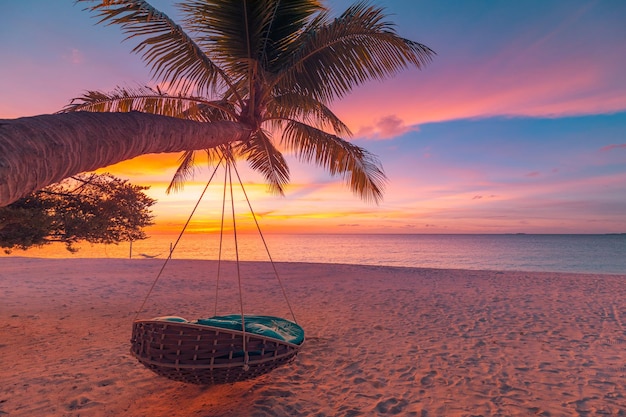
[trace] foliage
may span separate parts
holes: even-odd
[[[142,228],[151,225],[153,217],[149,209],[156,201],[142,192],[149,187],[137,186],[108,174],[81,174],[35,192],[5,207],[0,208],[0,245],[8,254],[13,248],[26,249],[35,246],[40,246],[54,242],[63,242],[71,253],[76,251],[74,244],[80,241],[108,244],[145,239],[146,235]]]
[[[343,138],[351,135],[350,129],[328,108],[332,101],[349,93],[353,88],[370,80],[385,79],[410,66],[421,68],[432,59],[434,52],[424,45],[400,37],[382,9],[364,2],[354,4],[336,18],[316,0],[185,0],[178,4],[182,17],[181,25],[143,0],[77,0],[81,3],[90,3],[89,9],[97,14],[101,23],[119,25],[128,38],[138,42],[134,49],[151,69],[159,88],[119,88],[110,93],[90,91],[70,104],[64,111],[140,111],[205,122],[228,120],[242,123],[252,131],[247,140],[217,149],[206,149],[210,162],[240,158],[246,159],[252,168],[263,174],[271,190],[281,194],[289,179],[289,169],[280,149],[292,152],[302,161],[319,165],[333,175],[342,177],[351,189],[364,199],[379,202],[386,178],[377,158],[366,150],[348,142]],[[180,165],[168,189],[178,189],[192,173],[195,161],[195,151],[187,151],[181,156]]]

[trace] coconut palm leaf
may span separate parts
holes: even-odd
[[[350,7],[337,19],[330,21],[327,14],[322,14],[307,30],[302,36],[301,46],[282,70],[280,76],[274,81],[278,89],[293,89],[296,85],[299,90],[326,103],[343,96],[356,86],[372,79],[384,79],[411,65],[421,68],[431,60],[434,52],[424,45],[398,36],[393,25],[387,21],[383,9],[360,2]]]
[[[179,166],[166,190],[167,195],[172,192],[181,191],[184,187],[185,182],[194,176],[196,160],[195,159],[197,151],[184,151],[179,160]],[[234,162],[237,158],[238,153],[236,149],[240,148],[230,143],[217,146],[213,148],[205,149],[207,157],[208,166],[211,167],[226,161]]]
[[[364,149],[348,142],[339,137],[325,132],[308,125],[295,121],[290,121],[285,130],[282,138],[282,142],[288,150],[292,151],[301,160],[305,162],[312,162],[325,169],[332,175],[342,176],[353,192],[365,200],[378,203],[382,198],[386,177],[378,160],[375,156]]]
[[[332,130],[337,136],[352,136],[350,129],[323,103],[311,97],[293,93],[287,93],[276,97],[267,104],[267,120],[274,123],[275,129],[281,129],[284,125],[283,121],[296,120],[308,124],[323,130]]]
[[[251,168],[261,173],[264,177],[268,184],[270,191],[284,196],[284,187],[289,181],[289,169],[287,163],[282,154],[273,144],[267,133],[262,130],[260,130],[250,136],[249,140],[244,142],[238,150],[248,162]]]
[[[230,85],[230,81],[220,66],[216,65],[189,35],[177,24],[164,13],[158,10],[145,1],[141,0],[76,0],[80,3],[97,3],[87,8],[96,13],[100,19],[99,23],[114,24],[120,25],[124,33],[128,34],[127,39],[138,37],[143,39],[133,48],[133,52],[139,53],[144,61],[149,65],[155,78],[171,84],[174,89],[186,93],[193,91],[203,92],[219,90],[219,86]]]
[[[192,150],[183,152],[179,159],[179,166],[166,190],[167,195],[172,191],[177,191],[182,190],[185,180],[186,180],[193,176],[193,169],[195,162],[195,151]]]
[[[235,110],[229,103],[222,100],[214,101],[199,97],[177,95],[171,96],[147,87],[138,87],[134,89],[118,87],[110,93],[98,91],[88,91],[82,96],[75,99],[60,112],[88,111],[93,112],[123,112],[138,111],[149,113],[200,121],[232,120],[236,118]]]
[[[197,33],[197,41],[204,51],[210,51],[217,61],[224,65],[230,74],[249,75],[250,66],[259,64],[265,68],[285,51],[299,35],[307,24],[311,16],[323,9],[317,0],[264,0],[246,1],[216,0],[209,1],[201,0],[189,0],[179,6],[184,14],[185,28],[191,33]]]

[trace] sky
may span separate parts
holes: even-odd
[[[378,156],[389,179],[383,201],[378,205],[360,200],[337,178],[332,178],[315,166],[302,164],[290,156],[291,182],[284,197],[269,194],[261,178],[242,165],[240,171],[261,227],[268,232],[305,233],[626,233],[626,24],[626,2],[619,0],[527,0],[523,2],[478,0],[376,0],[372,3],[385,7],[400,36],[428,45],[438,54],[424,70],[409,69],[388,80],[366,83],[330,106],[355,134],[350,140]],[[155,85],[150,73],[117,26],[96,25],[96,19],[72,0],[0,0],[0,120],[56,112],[87,90],[109,91],[119,86]],[[147,193],[158,200],[154,208],[156,224],[151,233],[180,230],[207,180],[208,170],[199,170],[182,192],[168,195],[163,192],[176,167],[178,155],[151,155],[103,169],[139,185],[151,186]],[[191,230],[214,230],[219,223],[222,189],[210,188],[207,201],[193,218]],[[174,18],[177,14],[172,1],[157,0],[149,2]],[[323,3],[331,10],[341,12],[353,2],[334,0]],[[244,213],[243,230],[252,223]]]

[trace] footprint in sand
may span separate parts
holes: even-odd
[[[425,387],[432,387],[434,384],[434,376],[438,373],[435,371],[430,371],[423,377],[420,380],[421,385]]]
[[[375,408],[378,413],[385,414],[397,415],[403,412],[407,405],[408,405],[408,401],[403,399],[399,400],[395,398],[389,398],[389,399],[382,401],[377,404]]]
[[[97,384],[98,387],[104,387],[115,384],[115,380],[113,379],[106,379],[99,381]]]
[[[96,404],[86,397],[82,397],[73,400],[67,405],[67,409],[71,411],[93,406],[94,405]]]

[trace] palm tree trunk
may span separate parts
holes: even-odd
[[[120,113],[105,113],[77,112],[12,119],[0,119],[0,208],[31,192],[75,174],[100,168],[144,154],[174,152],[212,148],[225,143],[244,140],[251,131],[238,123],[225,121],[210,123],[203,123],[138,112]]]

